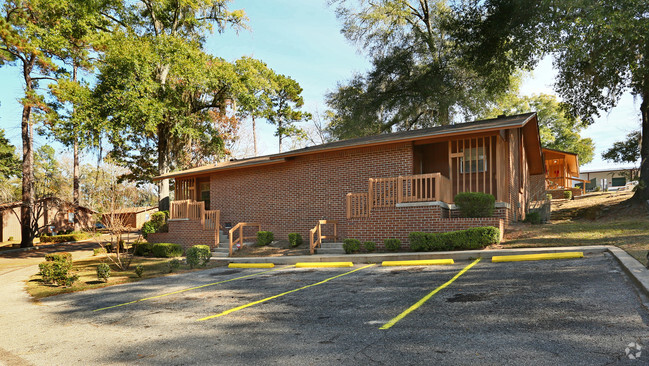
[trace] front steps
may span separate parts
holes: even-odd
[[[321,247],[317,248],[316,249],[316,254],[345,254],[345,252],[343,248],[343,243],[339,243],[337,242],[335,243],[321,243]]]

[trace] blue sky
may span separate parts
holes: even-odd
[[[329,91],[334,90],[338,82],[347,80],[356,72],[363,72],[369,68],[369,60],[357,52],[356,46],[349,43],[340,33],[340,22],[336,19],[333,9],[327,6],[325,1],[309,1],[277,0],[271,1],[235,0],[233,8],[244,8],[249,18],[249,30],[243,30],[238,34],[230,30],[222,34],[211,35],[207,41],[206,48],[209,53],[233,61],[242,56],[251,56],[262,60],[277,72],[290,76],[299,82],[304,89],[305,109],[311,112],[325,110],[324,96]],[[595,160],[590,164],[583,166],[582,170],[605,168],[614,165],[601,160],[601,153],[628,133],[640,127],[638,110],[640,101],[636,101],[627,93],[616,108],[598,118],[594,124],[581,134],[594,139],[596,145]],[[18,68],[3,66],[0,70],[0,128],[4,129],[13,144],[20,148],[20,125],[21,107],[17,100],[22,96],[22,84]],[[555,73],[550,59],[544,59],[530,76],[525,79],[521,89],[522,94],[546,93],[553,94],[552,86]],[[258,121],[258,141],[261,154],[277,152],[277,143],[271,125]],[[37,146],[47,143],[46,138],[38,137],[34,140]],[[53,144],[58,151],[64,148],[60,145]]]

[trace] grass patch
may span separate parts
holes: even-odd
[[[139,281],[145,279],[163,276],[170,275],[167,263],[170,259],[166,258],[142,258],[136,257],[133,261],[129,270],[125,271],[120,271],[104,256],[98,256],[73,261],[73,273],[79,275],[79,280],[69,287],[57,287],[52,285],[44,284],[38,274],[32,276],[27,284],[27,292],[33,297],[37,299],[60,294],[74,292],[120,284]],[[111,272],[110,278],[105,282],[97,280],[96,266],[101,263],[109,263]],[[179,269],[175,270],[172,274],[184,273],[209,268],[213,268],[226,265],[223,263],[209,261],[206,267],[198,269],[190,269],[188,265],[182,263]],[[142,278],[136,275],[135,269],[140,264],[143,268]]]

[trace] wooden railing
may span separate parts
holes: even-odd
[[[188,219],[189,206],[190,200],[182,200],[178,201],[174,201],[170,203],[170,219]]]
[[[319,220],[318,224],[314,228],[310,230],[310,254],[315,254],[315,248],[320,246],[323,239],[332,239],[337,240],[337,228],[338,220]],[[333,232],[334,230],[333,236],[322,236],[322,225],[328,225],[333,224]],[[314,238],[317,234],[317,240]]]
[[[368,193],[348,193],[346,197],[347,203],[347,218],[354,218],[365,217],[369,216],[369,202]]]
[[[243,234],[243,227],[257,227],[259,232],[261,229],[261,225],[257,223],[252,223],[240,222],[229,230],[229,255],[232,256],[233,252],[233,247],[236,243],[240,243],[242,247],[245,239],[256,239],[256,236],[244,237]],[[233,240],[234,234],[238,231],[240,236],[235,240]]]
[[[220,210],[205,210],[205,205],[203,201],[183,200],[181,201],[173,201],[170,205],[170,219],[179,220],[177,219],[195,220],[200,221],[202,227],[205,230],[217,232],[220,228]],[[219,247],[220,241],[220,236],[215,234],[215,245]]]
[[[438,201],[451,202],[450,191],[450,180],[439,173],[425,174],[384,178],[370,178],[369,181],[368,193],[348,193],[346,197],[347,201],[347,218],[353,218],[368,217],[373,209],[379,207],[394,207],[397,203],[416,202]]]
[[[202,201],[192,201],[194,202],[189,202],[188,207],[188,216],[187,216],[189,220],[199,220],[203,221],[204,219],[204,213],[205,211],[204,206],[204,202]]]

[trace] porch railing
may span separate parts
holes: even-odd
[[[256,239],[256,236],[244,237],[244,227],[257,227],[257,231],[261,231],[261,225],[258,223],[252,223],[240,222],[230,229],[228,234],[229,236],[229,256],[232,256],[233,252],[233,246],[239,242],[242,247],[245,239]],[[238,232],[238,239],[234,239],[234,234]]]
[[[338,220],[319,220],[318,224],[314,228],[310,230],[310,254],[315,254],[315,248],[321,246],[322,240],[325,239],[332,239],[337,240],[337,228]],[[322,235],[322,225],[333,225],[333,236],[326,236]],[[315,238],[317,234],[317,241]]]
[[[368,217],[373,208],[393,207],[398,203],[416,202],[439,201],[450,202],[450,180],[439,173],[424,174],[384,178],[369,178],[368,193],[350,193],[346,195],[347,203],[347,218],[353,218]]]
[[[203,201],[182,200],[180,201],[173,201],[170,205],[170,219],[175,220],[195,220],[200,221],[203,230],[218,232],[220,228],[220,210],[205,210],[205,205]],[[219,247],[220,241],[220,237],[217,233],[215,236],[215,245]]]

